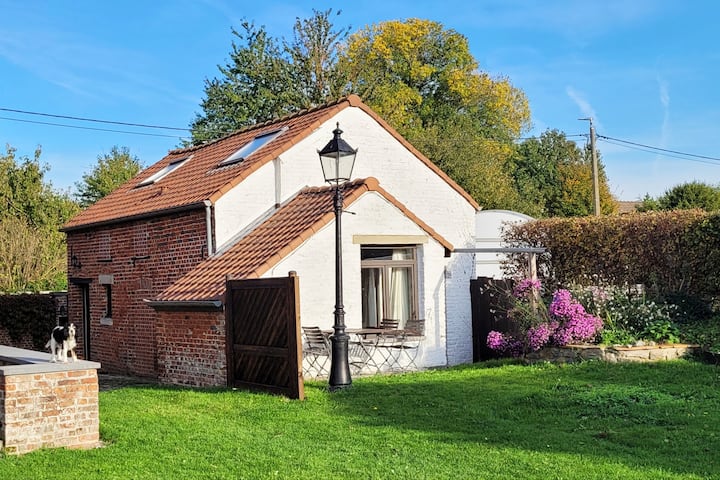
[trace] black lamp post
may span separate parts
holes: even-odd
[[[331,338],[331,365],[329,381],[329,389],[333,391],[351,386],[352,382],[350,371],[348,355],[348,343],[349,337],[345,331],[344,310],[342,290],[342,254],[341,217],[343,206],[343,196],[341,184],[350,180],[357,150],[349,146],[340,136],[343,132],[337,123],[337,128],[333,131],[334,137],[319,153],[323,174],[326,182],[334,185],[334,207],[336,231],[335,241],[336,245],[335,268],[336,278],[336,300],[334,314],[333,334]]]

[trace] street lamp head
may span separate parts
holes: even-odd
[[[333,138],[323,149],[318,151],[324,176],[326,182],[338,185],[346,181],[350,180],[355,160],[357,149],[354,149],[341,138],[342,131],[337,123],[337,127],[333,132]]]

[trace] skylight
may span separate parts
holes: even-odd
[[[182,164],[191,157],[184,158],[172,161],[166,166],[138,184],[137,186],[139,187],[155,183],[166,176],[173,171],[182,165]]]
[[[249,156],[276,138],[282,133],[288,129],[287,127],[283,127],[283,128],[262,134],[257,136],[252,140],[243,146],[229,157],[221,162],[219,165],[223,166],[239,162],[244,160]]]

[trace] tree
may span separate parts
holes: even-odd
[[[652,197],[647,193],[641,200],[641,202],[638,206],[634,207],[637,212],[644,212],[657,211],[661,210],[661,208],[658,200]]]
[[[709,212],[720,210],[720,188],[702,182],[694,181],[675,186],[656,199],[654,199],[647,194],[643,199],[642,204],[638,207],[638,211],[691,209],[698,208]]]
[[[206,81],[206,97],[202,104],[203,113],[198,115],[192,126],[193,143],[200,143],[220,136],[235,129],[333,100],[349,93],[356,93],[414,145],[454,179],[483,205],[510,208],[518,205],[519,199],[507,170],[513,141],[528,126],[529,110],[526,97],[505,78],[493,78],[479,70],[464,36],[435,22],[416,19],[380,23],[349,35],[349,28],[336,29],[331,22],[331,9],[304,20],[296,19],[293,40],[281,42],[270,37],[263,28],[244,21],[242,32],[232,31],[242,42],[233,44],[229,63],[220,69],[223,78]]]
[[[563,217],[591,215],[594,210],[591,153],[588,148],[582,149],[566,137],[564,133],[554,130],[547,130],[538,138],[531,138],[524,141],[517,146],[513,159],[514,166],[513,175],[517,189],[523,199],[523,203],[528,209],[524,211],[532,216],[545,217],[558,216]],[[601,158],[598,161],[601,211],[606,214],[616,211],[616,201],[610,192]]]
[[[309,108],[341,97],[347,90],[347,75],[338,62],[343,43],[349,34],[350,28],[336,29],[330,20],[332,9],[320,12],[314,10],[311,18],[302,20],[297,17],[293,30],[293,43],[284,42],[284,51],[289,55],[292,75],[294,80],[293,84],[298,90],[302,108]],[[335,15],[341,15],[339,10]]]
[[[17,158],[15,148],[6,145],[6,154],[0,154],[0,291],[52,290],[66,288],[66,250],[63,233],[57,230],[80,209],[68,194],[55,191],[50,183],[43,181],[47,166],[42,166],[39,161],[41,150],[37,148],[33,159],[26,157]]]
[[[410,19],[406,21],[390,21],[367,27],[349,37],[347,49],[341,59],[352,91],[359,94],[363,100],[485,207],[514,208],[519,205],[520,198],[512,183],[508,168],[513,142],[529,124],[529,108],[525,95],[505,78],[494,78],[479,70],[478,64],[470,52],[467,38],[435,21]]]
[[[445,29],[442,24],[430,20],[410,19],[405,21],[388,21],[367,27],[350,36],[346,52],[342,60],[348,73],[352,91],[358,94],[386,120],[403,134],[460,116],[473,120],[464,126],[485,138],[507,141],[516,138],[529,124],[529,107],[524,93],[513,87],[507,78],[492,79],[487,73],[479,71],[479,65],[470,52],[466,37],[451,29]]]
[[[96,164],[91,172],[83,174],[82,181],[75,184],[78,191],[77,197],[82,208],[86,208],[107,195],[139,173],[143,167],[139,159],[131,154],[127,147],[113,146],[109,154],[98,155]]]
[[[313,17],[303,20],[297,19],[293,29],[294,35],[292,42],[280,41],[270,36],[263,26],[257,28],[253,22],[243,21],[240,30],[231,29],[238,42],[233,41],[229,62],[224,66],[218,66],[222,77],[205,81],[205,97],[201,103],[202,111],[191,124],[192,144],[198,144],[215,139],[243,127],[265,121],[338,98],[345,93],[345,77],[340,73],[337,59],[341,46],[341,42],[347,35],[347,29],[335,29],[330,20],[332,9],[320,12],[313,10]]]

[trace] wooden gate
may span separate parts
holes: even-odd
[[[488,277],[479,277],[470,281],[472,316],[473,348],[473,362],[499,357],[497,353],[488,347],[486,342],[488,333],[493,330],[505,333],[512,331],[514,324],[508,319],[507,312],[511,305],[510,294],[514,283],[510,280],[498,280]]]
[[[292,271],[289,277],[281,278],[227,280],[226,317],[228,372],[228,386],[266,391],[298,399],[304,399],[304,390],[302,372],[302,355],[300,331],[298,278]]]

